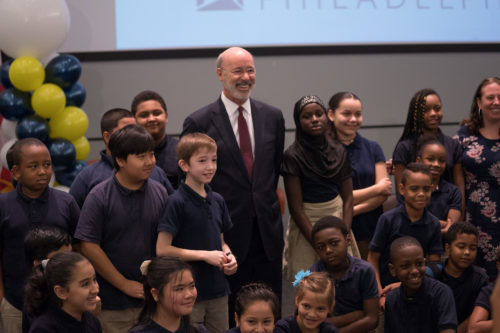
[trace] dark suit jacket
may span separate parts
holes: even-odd
[[[219,97],[217,101],[202,108],[187,117],[184,122],[182,135],[195,132],[204,132],[217,142],[217,171],[211,183],[213,190],[221,194],[226,201],[234,227],[224,234],[224,238],[240,263],[246,259],[252,236],[253,220],[257,221],[265,251],[269,260],[275,260],[282,256],[283,244],[283,229],[279,203],[276,191],[284,145],[284,119],[280,110],[264,103],[251,99],[251,109],[255,139],[253,177],[251,183],[246,169],[232,128],[223,102]]]

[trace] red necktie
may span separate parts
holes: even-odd
[[[243,107],[239,105],[238,110],[239,113],[238,118],[239,139],[240,143],[240,151],[246,168],[249,176],[250,180],[252,179],[253,169],[253,158],[252,147],[247,123],[243,115]]]

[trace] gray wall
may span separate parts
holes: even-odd
[[[483,53],[383,54],[273,56],[256,57],[257,83],[252,96],[281,108],[284,114],[287,129],[294,130],[292,108],[295,101],[304,94],[318,94],[326,103],[333,93],[343,90],[354,91],[363,101],[364,125],[404,125],[409,101],[414,92],[425,87],[435,88],[442,96],[444,114],[443,122],[457,122],[467,116],[474,90],[484,77],[500,74],[500,53],[487,52]],[[145,89],[157,90],[166,100],[169,114],[168,133],[177,135],[181,130],[184,117],[198,108],[216,99],[220,93],[221,87],[215,73],[215,58],[192,58],[186,59],[135,60],[119,61],[83,62],[81,81],[87,90],[87,100],[83,107],[91,120],[87,138],[100,138],[99,119],[103,112],[114,107],[130,107],[130,102],[136,93]],[[380,128],[376,129],[362,129],[361,134],[380,143],[387,157],[391,155],[394,146],[401,133],[402,128]],[[91,158],[97,158],[101,143],[92,141]],[[457,126],[447,126],[442,129],[449,134],[456,132]],[[287,132],[287,145],[293,141],[293,132]]]

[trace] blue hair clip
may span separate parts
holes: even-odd
[[[293,286],[296,288],[300,282],[303,278],[310,275],[311,273],[308,269],[307,271],[301,270],[295,276],[295,281],[293,282]]]

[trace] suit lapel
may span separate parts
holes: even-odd
[[[264,138],[266,118],[266,112],[258,106],[251,99],[252,117],[253,124],[254,130],[254,139],[255,143],[254,152],[253,177],[253,181],[260,172],[259,168],[260,166],[259,161],[263,160],[263,154],[266,154],[263,150],[264,144]]]
[[[214,110],[212,120],[213,123],[224,143],[227,147],[235,163],[244,176],[249,181],[248,173],[247,173],[240,150],[235,137],[227,112],[223,103],[220,97],[218,101],[219,106],[218,110]]]

